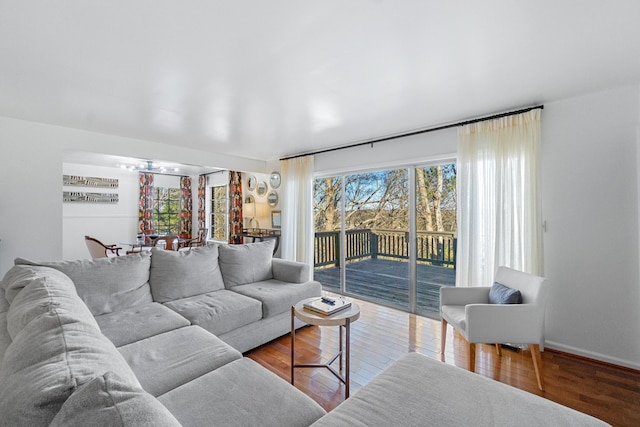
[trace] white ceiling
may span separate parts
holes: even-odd
[[[230,155],[265,160],[342,145],[560,99],[607,88],[640,82],[640,0],[455,1],[451,0],[266,0],[124,0],[28,0],[0,0],[0,115],[161,142]]]

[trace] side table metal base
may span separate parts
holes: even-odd
[[[339,349],[337,353],[329,359],[328,363],[295,363],[295,307],[292,307],[291,318],[291,384],[294,385],[294,376],[295,368],[326,368],[345,385],[345,399],[349,397],[350,387],[350,326],[351,320],[347,318],[344,325],[339,325]],[[339,360],[339,372],[332,365],[337,359]],[[345,343],[343,352],[343,327],[345,330]],[[340,374],[343,370],[343,355],[344,357],[345,371],[344,375]]]

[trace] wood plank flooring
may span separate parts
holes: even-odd
[[[476,373],[544,397],[601,419],[615,426],[640,426],[640,372],[589,360],[547,349],[542,355],[545,393],[538,390],[530,353],[504,350],[499,358],[493,345],[477,345]],[[355,393],[389,365],[406,353],[415,351],[439,360],[440,356],[440,322],[378,305],[348,298],[361,306],[361,318],[351,325],[351,394]],[[297,369],[296,374],[296,387],[311,397],[329,412],[344,400],[344,386],[326,369]],[[338,350],[338,328],[309,326],[301,329],[296,333],[296,362],[324,363]],[[245,354],[285,380],[290,382],[290,336],[286,335]],[[465,368],[468,357],[463,339],[449,327],[444,362]]]

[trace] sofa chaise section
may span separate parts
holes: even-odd
[[[209,372],[213,371],[230,362],[241,358],[242,354],[212,334],[197,326],[188,326],[183,328],[177,329],[120,347],[119,351],[124,357],[145,390],[154,396],[158,396]]]
[[[158,397],[159,401],[168,408],[180,423],[186,426],[223,426],[227,427],[276,426],[298,427],[308,426],[326,413],[317,403],[288,383],[250,359],[244,358],[230,363],[222,367]]]
[[[453,366],[440,362],[417,353],[409,353],[397,361],[327,415],[314,423],[313,427],[425,426],[430,425],[458,427],[471,425],[486,426],[604,426],[608,425],[600,420],[532,394]]]

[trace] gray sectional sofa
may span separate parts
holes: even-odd
[[[290,331],[290,307],[300,299],[321,295],[321,284],[308,280],[309,272],[307,265],[272,258],[272,241],[247,245],[213,245],[184,252],[173,252],[161,250],[108,259],[37,263],[21,259],[3,278],[0,299],[0,426],[134,425],[139,426],[190,425],[309,425],[325,413],[319,405],[286,382],[240,354]]]
[[[320,283],[307,280],[309,271],[306,265],[271,258],[271,242],[246,245],[211,246],[180,253],[159,250],[110,259],[36,263],[20,259],[6,274],[0,286],[0,426],[309,426],[514,425],[604,425],[595,419],[536,396],[414,353],[403,357],[329,414],[302,392],[240,353],[290,331],[290,307],[302,298],[321,295]]]

